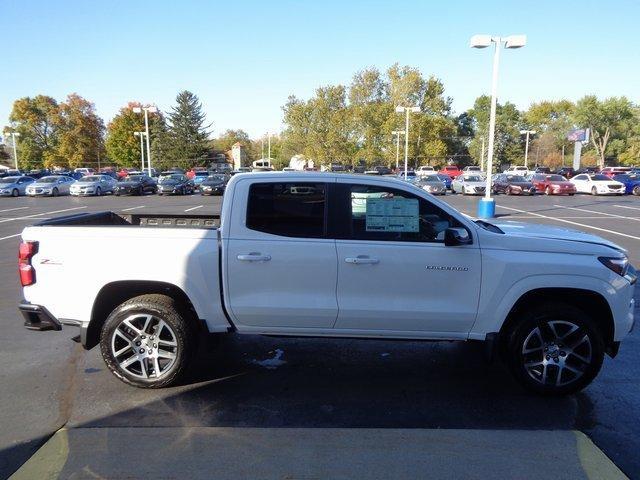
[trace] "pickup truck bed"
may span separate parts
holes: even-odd
[[[93,213],[83,213],[59,217],[39,222],[35,226],[129,226],[171,228],[184,228],[215,229],[219,227],[220,223],[220,215],[179,215],[157,214],[134,214],[118,213],[107,211]]]

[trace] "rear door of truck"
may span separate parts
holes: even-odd
[[[328,184],[316,177],[303,181],[278,177],[270,179],[263,176],[255,179],[247,178],[239,181],[234,185],[227,237],[223,238],[225,297],[229,313],[238,329],[257,331],[277,329],[308,328],[329,329],[333,327],[338,313],[336,293],[337,275],[336,241],[327,237],[327,208]]]

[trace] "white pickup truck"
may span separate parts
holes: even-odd
[[[324,173],[238,173],[228,184],[220,217],[118,214],[110,212],[80,214],[44,221],[23,230],[19,256],[19,272],[25,295],[20,307],[28,328],[60,330],[65,325],[80,327],[80,342],[88,349],[98,345],[109,369],[124,382],[143,388],[173,385],[187,369],[200,334],[229,332],[293,336],[482,341],[507,360],[515,377],[528,389],[542,394],[564,394],[582,389],[598,374],[605,352],[614,357],[621,341],[633,328],[635,272],[622,248],[593,235],[553,227],[509,222],[494,224],[471,219],[417,187],[392,178]],[[89,269],[85,259],[104,251],[137,253],[124,261],[112,262],[101,254]]]

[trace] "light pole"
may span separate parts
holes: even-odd
[[[135,131],[134,134],[136,137],[140,137],[140,141],[141,161],[141,172],[144,172],[144,146],[143,144],[145,133],[144,131]]]
[[[495,214],[495,201],[491,197],[491,176],[493,169],[493,160],[495,133],[497,94],[498,76],[500,52],[503,42],[506,49],[520,48],[526,45],[526,35],[512,35],[507,37],[503,37],[487,35],[475,35],[471,38],[470,45],[473,48],[484,48],[489,47],[493,42],[494,48],[491,99],[487,163],[487,175],[485,197],[481,199],[478,205],[478,216],[484,218],[492,218]]]
[[[400,136],[405,134],[405,130],[395,130],[391,132],[391,134],[396,136],[396,174],[399,168],[399,154]]]
[[[144,111],[145,128],[146,144],[147,153],[148,171],[148,175],[151,176],[151,164],[150,147],[149,134],[148,113],[155,113],[158,111],[156,106],[148,106],[146,107],[134,107],[133,110],[136,113],[140,113]]]
[[[12,143],[14,154],[15,169],[17,170],[18,168],[18,159],[17,152],[16,137],[20,137],[20,133],[18,132],[12,131],[14,132],[8,132],[7,134],[11,136],[12,136]]]
[[[397,106],[395,110],[398,113],[406,113],[405,130],[405,152],[404,173],[404,177],[407,181],[408,161],[408,153],[409,131],[409,118],[411,112],[418,113],[421,111],[419,106],[409,107]]]
[[[481,160],[480,165],[481,171],[484,171],[484,157],[485,145],[485,141],[484,134],[481,138]]]
[[[267,132],[268,142],[268,153],[269,165],[271,162],[270,163],[271,158],[271,133],[269,132]]]
[[[526,135],[525,151],[525,155],[524,166],[528,168],[528,157],[529,141],[530,135],[535,135],[537,132],[534,130],[520,130],[520,134],[522,135]]]

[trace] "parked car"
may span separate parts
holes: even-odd
[[[229,177],[225,175],[219,174],[209,175],[202,183],[200,187],[200,191],[201,195],[220,195],[224,194],[224,193]]]
[[[233,176],[239,173],[246,173],[251,172],[251,167],[241,167],[239,168],[231,171],[229,175]]]
[[[158,187],[155,181],[150,176],[143,174],[138,175],[129,175],[114,185],[114,193],[116,196],[125,195],[143,195],[146,193],[154,193],[157,191]]]
[[[625,193],[640,196],[640,176],[631,175],[627,174],[617,174],[612,179],[625,185]]]
[[[201,184],[211,175],[208,171],[196,171],[193,176],[190,179],[192,182],[196,190],[200,188]]]
[[[114,193],[114,189],[118,182],[110,176],[103,174],[98,175],[89,175],[82,178],[73,183],[70,188],[70,194],[74,196],[100,196],[109,193]]]
[[[483,175],[483,173],[481,167],[476,165],[471,165],[473,166],[465,166],[462,170],[463,174],[474,174]]]
[[[183,195],[192,194],[195,189],[193,182],[187,178],[186,174],[173,174],[171,175],[162,177],[158,184],[157,191],[158,195],[173,194],[178,194]]]
[[[502,173],[512,175],[517,175],[523,177],[527,176],[528,174],[533,173],[525,166],[510,166],[510,167]]]
[[[605,175],[610,178],[612,178],[616,175],[624,174],[628,174],[631,171],[631,167],[604,167],[600,172],[600,174]]]
[[[237,176],[231,179],[220,217],[195,214],[157,217],[151,214],[121,215],[111,212],[79,214],[46,220],[23,229],[19,252],[19,276],[24,300],[19,304],[27,328],[37,330],[79,328],[82,345],[88,349],[98,346],[108,369],[129,385],[147,388],[175,385],[189,370],[201,334],[270,335],[340,337],[459,341],[486,341],[489,353],[500,352],[518,383],[530,391],[547,395],[564,395],[582,390],[598,375],[605,353],[614,356],[634,325],[636,274],[623,248],[598,236],[558,227],[525,223],[475,221],[425,192],[396,179],[344,174],[288,172]],[[115,268],[96,269],[88,276],[85,261],[98,251],[135,251],[135,261],[119,262]],[[356,198],[365,208],[353,208]],[[170,244],[171,261],[164,260]],[[67,291],[75,292],[71,303]]]
[[[92,175],[95,173],[95,169],[91,168],[75,168],[74,171],[75,173],[79,173],[83,175],[83,176]]]
[[[561,175],[568,179],[571,179],[576,174],[575,170],[571,167],[562,167],[555,171],[556,174]]]
[[[447,165],[442,168],[438,173],[448,175],[451,179],[452,180],[463,173],[459,168],[457,165]]]
[[[405,172],[402,170],[398,172],[397,177],[398,179],[409,182],[414,183],[419,180],[419,178],[416,172],[412,170],[408,170],[406,173],[406,179],[405,176]]]
[[[435,174],[425,175],[421,176],[415,184],[417,186],[425,191],[434,195],[446,195],[447,188],[443,181]]]
[[[437,173],[435,167],[431,166],[419,166],[415,171],[418,176],[428,175],[432,175],[436,173]]]
[[[589,193],[593,195],[625,195],[625,185],[602,174],[595,174],[591,175],[585,174],[581,174],[572,178],[571,181],[576,187],[577,193]]]
[[[551,169],[548,167],[536,167],[533,173],[536,174],[551,174]]]
[[[55,197],[59,195],[68,195],[70,191],[70,187],[75,181],[73,178],[65,175],[52,175],[43,177],[28,185],[26,189],[26,195],[31,196],[50,196]]]
[[[29,171],[27,175],[32,178],[37,179],[41,178],[45,176],[51,175],[51,172],[47,169],[33,169]],[[54,174],[58,174],[57,172]]]
[[[545,193],[547,195],[564,195],[564,194],[572,196],[576,193],[575,185],[562,176],[555,174],[533,174],[531,181],[536,190],[536,191]]]
[[[194,167],[187,171],[185,175],[186,175],[188,179],[193,180],[198,173],[204,173],[205,175],[205,179],[208,175],[208,170],[204,167]]]
[[[452,179],[449,175],[445,174],[442,174],[438,173],[437,176],[445,185],[445,187],[449,190],[451,190]]]
[[[493,182],[492,189],[494,194],[500,193],[504,193],[508,195],[533,195],[536,193],[536,189],[532,182],[528,181],[521,175],[503,173],[496,176]]]
[[[36,180],[32,177],[26,176],[6,176],[1,178],[0,179],[0,196],[9,196],[16,197],[26,194],[26,188]]]
[[[389,175],[393,173],[391,169],[389,167],[383,166],[374,166],[373,168],[364,172],[365,174],[382,175]]]
[[[486,188],[486,181],[481,175],[470,174],[472,175],[460,175],[453,180],[451,186],[452,193],[461,193],[464,195],[481,195],[485,194]]]

